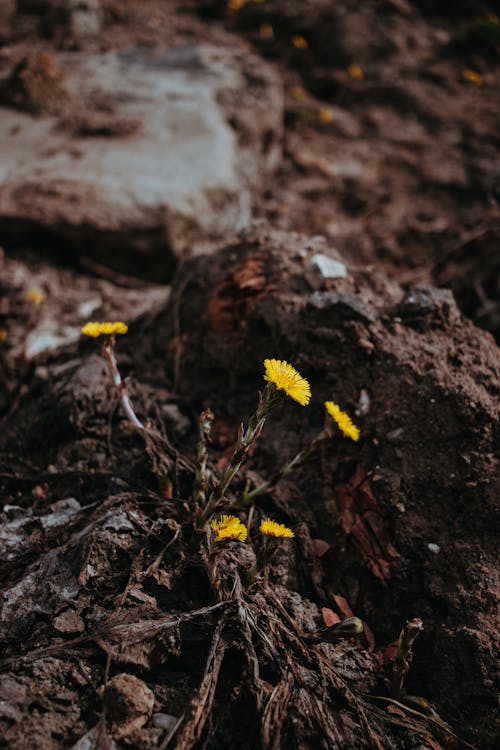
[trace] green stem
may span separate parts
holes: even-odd
[[[283,478],[290,474],[293,470],[307,461],[314,453],[321,444],[331,439],[332,433],[329,425],[313,439],[309,445],[297,454],[292,460],[285,464],[268,480],[264,482],[249,492],[244,493],[238,505],[241,506],[248,504],[269,490],[274,488]]]
[[[281,399],[281,395],[272,384],[267,384],[256,411],[251,417],[246,430],[244,430],[243,424],[240,425],[237,442],[229,463],[222,475],[219,482],[212,492],[207,506],[200,516],[197,525],[201,529],[223,504],[226,491],[243,463],[252,444],[260,435],[267,416],[271,410]]]

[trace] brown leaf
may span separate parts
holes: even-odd
[[[366,622],[363,622],[364,629],[364,633],[366,640],[368,644],[368,651],[371,652],[375,649],[376,643],[375,638],[373,632],[370,627]]]
[[[400,716],[405,717],[405,714],[403,710],[396,706],[388,703],[387,707],[387,711],[392,714]]]
[[[321,558],[330,548],[331,550],[331,545],[325,541],[321,539],[312,539],[312,545],[314,553],[316,557]]]
[[[430,736],[426,736],[422,739],[427,745],[429,747],[433,750],[444,750],[442,746],[431,737]]]
[[[329,627],[340,622],[341,622],[341,618],[332,610],[328,608],[324,607],[321,609],[324,626]]]
[[[391,564],[399,555],[391,541],[382,512],[373,493],[370,480],[365,474],[363,468],[359,467],[346,485],[335,488],[336,497],[341,511],[339,521],[341,528],[345,535],[351,537],[354,545],[363,560],[375,576],[381,580],[386,580],[391,577]]]
[[[206,317],[210,328],[226,335],[239,337],[246,332],[249,318],[260,299],[273,288],[274,284],[268,276],[266,266],[268,254],[264,252],[258,252],[247,255],[237,267],[233,269],[224,282],[218,286],[208,303],[206,313]]]
[[[333,599],[344,618],[355,616],[347,601],[343,596],[339,595],[333,595]]]

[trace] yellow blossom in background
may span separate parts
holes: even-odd
[[[223,515],[217,519],[213,519],[210,524],[215,534],[215,541],[219,542],[227,540],[237,540],[243,542],[247,539],[247,530],[244,524],[235,515]]]
[[[6,329],[2,328],[1,330],[0,328],[0,342],[6,340],[8,335]]]
[[[245,4],[247,0],[228,0],[227,7],[229,10],[233,11],[237,11],[241,9]]]
[[[348,75],[354,80],[363,80],[364,76],[364,71],[359,65],[355,64],[351,64],[347,69]]]
[[[345,437],[348,437],[356,442],[359,440],[360,434],[359,428],[354,425],[349,415],[341,410],[339,406],[332,401],[326,401],[325,406],[328,413],[335,422]]]
[[[321,108],[319,111],[318,115],[319,119],[322,123],[327,124],[331,123],[333,120],[333,111],[329,108]]]
[[[306,95],[306,93],[302,86],[294,86],[290,91],[291,96],[295,99],[300,100],[304,99]]]
[[[311,391],[309,382],[299,374],[297,370],[290,364],[283,360],[271,359],[264,360],[265,372],[264,379],[269,382],[274,384],[278,390],[282,390],[291,398],[300,404],[304,406],[308,404],[311,398]]]
[[[308,45],[309,46],[307,41],[303,36],[299,35],[294,35],[291,40],[293,45],[298,49],[300,50],[304,50],[308,49]]]
[[[261,522],[260,528],[260,532],[266,536],[277,538],[293,538],[294,536],[293,531],[283,524],[278,523],[270,520],[265,520]]]
[[[33,289],[27,292],[26,300],[36,305],[42,304],[46,298],[44,294],[36,290]]]
[[[97,338],[102,335],[126,334],[128,330],[128,326],[124,323],[120,321],[114,322],[105,321],[103,322],[88,322],[82,327],[81,332],[82,334],[90,337]]]
[[[481,86],[483,82],[483,78],[481,74],[474,70],[468,69],[464,69],[462,73],[463,78],[470,82],[475,84]]]
[[[259,34],[261,38],[266,39],[270,39],[274,37],[274,31],[272,26],[268,23],[265,23],[260,26],[259,30]]]

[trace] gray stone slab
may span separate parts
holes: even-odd
[[[83,252],[122,268],[119,256],[137,253],[148,263],[152,255],[165,271],[179,257],[209,251],[250,220],[251,189],[259,189],[278,159],[281,139],[282,97],[280,82],[262,60],[239,52],[192,46],[164,51],[133,49],[105,54],[65,53],[56,58],[61,72],[60,101],[50,105],[57,113],[33,115],[12,109],[0,108],[0,241],[16,241],[27,237],[36,244],[41,235],[66,244],[69,252]]]

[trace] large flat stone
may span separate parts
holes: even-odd
[[[120,268],[166,278],[179,257],[208,251],[250,220],[251,191],[260,187],[279,157],[282,115],[282,95],[278,78],[266,64],[247,53],[192,46],[160,51],[133,49],[105,54],[64,53],[57,57],[49,70],[46,102],[43,93],[44,75],[37,77],[36,114],[6,108],[0,109],[0,242],[49,242],[73,253],[83,253]]]

